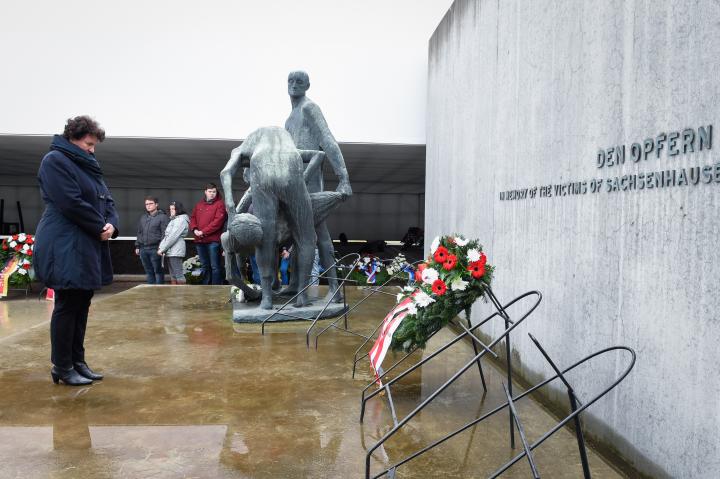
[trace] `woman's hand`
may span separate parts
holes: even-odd
[[[111,239],[115,231],[115,229],[113,225],[109,223],[107,223],[103,228],[103,229],[100,236],[102,242]]]

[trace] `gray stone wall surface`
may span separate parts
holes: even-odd
[[[716,0],[581,1],[577,0],[456,0],[430,40],[427,128],[426,246],[435,235],[457,232],[479,238],[496,269],[495,290],[502,301],[534,288],[545,295],[541,306],[514,337],[513,349],[522,363],[522,374],[533,381],[552,373],[526,335],[531,331],[563,366],[595,351],[619,343],[637,350],[638,364],[625,382],[590,409],[585,423],[591,435],[614,447],[639,470],[654,477],[720,478],[720,296],[720,165],[720,104],[720,3]],[[711,148],[669,156],[667,141],[657,158],[656,149],[637,163],[630,158],[631,144],[663,134],[713,125]],[[607,192],[608,179],[668,170],[690,170],[700,166],[700,184],[668,186]],[[628,357],[614,353],[596,360],[570,378],[581,398],[597,392],[623,369]],[[617,166],[597,168],[597,150],[626,145],[626,163]],[[556,195],[555,185],[587,180],[585,194]],[[500,201],[501,192],[538,187],[536,197]],[[483,317],[490,309],[484,304],[473,309],[473,320]],[[604,179],[600,192],[589,192],[592,179]],[[550,185],[553,196],[540,198],[540,187]],[[549,395],[562,402],[563,393],[557,386]],[[487,334],[498,334],[500,324],[486,328]]]

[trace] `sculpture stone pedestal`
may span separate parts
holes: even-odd
[[[309,298],[312,304],[301,308],[294,308],[292,304],[288,305],[281,311],[270,318],[267,322],[280,322],[305,320],[310,321],[314,320],[323,309],[325,309],[319,319],[332,318],[342,315],[348,308],[342,303],[331,303],[325,308],[327,303],[324,296],[314,296],[310,294]],[[257,302],[249,303],[244,303],[233,300],[233,321],[236,323],[261,323],[275,311],[278,311],[282,305],[286,303],[289,298],[279,296],[273,298],[273,310],[260,309]]]

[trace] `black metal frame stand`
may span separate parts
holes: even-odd
[[[632,349],[624,346],[614,346],[600,350],[580,360],[563,370],[559,369],[535,337],[529,334],[530,338],[555,372],[555,375],[543,381],[524,392],[513,397],[512,392],[512,367],[509,344],[506,348],[508,367],[508,383],[503,385],[507,401],[499,406],[399,461],[378,474],[371,476],[370,467],[371,458],[374,452],[458,378],[487,353],[497,357],[490,349],[496,345],[505,337],[508,344],[510,333],[536,309],[542,298],[539,292],[531,291],[519,296],[504,306],[499,303],[491,290],[488,296],[497,310],[478,324],[468,329],[460,325],[464,332],[393,379],[387,381],[382,387],[366,395],[367,390],[377,382],[372,382],[362,391],[361,415],[359,420],[363,421],[367,401],[381,392],[386,391],[394,423],[394,427],[366,451],[366,459],[365,478],[394,477],[397,468],[483,421],[508,407],[510,422],[511,448],[514,448],[514,430],[517,428],[524,451],[518,454],[491,475],[490,479],[497,478],[518,461],[526,457],[534,479],[540,477],[531,452],[572,420],[573,421],[584,478],[591,479],[582,426],[579,415],[623,381],[633,368],[636,360],[636,354]],[[411,372],[434,358],[451,346],[468,335],[472,338],[475,348],[477,342],[483,349],[401,420],[397,419],[390,386]],[[532,444],[527,440],[521,420],[515,408],[515,403],[559,378],[566,387],[570,403],[570,413]],[[578,399],[577,395],[564,375],[590,360],[611,351],[626,351],[630,353],[631,359],[625,370],[608,387],[584,404]],[[485,346],[472,332],[497,315],[506,323],[506,330],[489,345]],[[518,320],[513,321],[507,313],[507,308],[520,300],[530,296],[536,296],[536,301]],[[380,380],[407,358],[412,352],[406,355],[380,375]]]
[[[527,456],[532,465],[530,453],[572,420],[574,424],[577,443],[583,469],[583,478],[591,479],[591,474],[588,462],[586,448],[579,415],[589,407],[600,399],[622,382],[634,367],[636,360],[636,354],[633,349],[625,346],[614,346],[600,350],[580,360],[561,371],[555,364],[536,339],[530,334],[530,338],[557,374],[532,387],[528,390],[469,424],[474,425],[489,417],[510,404],[514,403],[538,390],[556,379],[560,379],[567,389],[570,400],[570,413],[563,419],[522,452],[502,466],[490,476],[490,479],[497,478],[508,469],[523,458]],[[627,351],[630,355],[631,359],[623,373],[601,392],[596,395],[584,405],[580,403],[572,387],[565,378],[565,374],[588,361],[596,357],[612,351]],[[533,467],[534,473],[537,474],[537,470]]]
[[[324,278],[329,278],[326,274],[329,270],[336,268],[349,257],[354,257],[355,259],[352,263],[352,267],[344,278],[337,278],[340,282],[337,289],[329,298],[322,310],[315,317],[310,327],[306,336],[306,343],[309,348],[309,334],[312,329],[338,293],[342,287],[343,293],[343,301],[344,305],[343,312],[339,317],[345,316],[346,326],[347,328],[347,305],[345,302],[345,283],[348,279],[351,271],[360,260],[360,255],[356,253],[350,253],[340,258],[322,273],[316,276],[311,274],[311,280],[307,285],[294,295],[279,308],[271,312],[261,323],[261,334],[265,335],[265,324],[272,318],[278,315],[288,317],[293,319],[307,321],[307,319],[290,313],[284,310],[299,296],[312,286],[315,281]]]
[[[347,317],[368,299],[376,294],[384,294],[395,298],[398,293],[391,293],[384,290],[392,281],[397,279],[403,275],[404,271],[399,271],[388,278],[385,282],[378,286],[367,286],[365,289],[370,292],[346,310],[345,317],[345,328],[339,328],[337,324],[341,318],[339,317],[331,322],[315,336],[315,349],[318,348],[319,337],[332,328],[342,331],[364,338],[366,340],[361,344],[365,345],[370,341],[380,326],[371,332],[369,336],[348,329],[347,322]],[[307,331],[306,343],[309,345],[311,332],[317,321],[315,321]],[[357,281],[349,279],[345,279],[343,285],[346,283],[357,283]],[[410,264],[414,265],[425,260],[420,260]],[[354,376],[354,368],[353,370],[353,378]]]
[[[347,317],[372,296],[376,294],[384,294],[389,296],[396,297],[397,293],[394,294],[384,290],[385,287],[389,286],[391,282],[399,278],[405,272],[399,271],[389,277],[385,282],[378,286],[367,286],[369,293],[350,307],[345,314],[345,328],[340,328],[336,325],[341,318],[337,318],[320,331],[315,337],[315,348],[317,350],[319,338],[331,328],[339,329],[339,330],[365,338],[363,345],[367,344],[372,338],[380,326],[372,331],[369,336],[347,329]],[[306,341],[310,345],[310,333],[315,325],[315,321],[308,329]],[[354,283],[358,282],[351,279],[346,279],[345,282]],[[414,265],[425,260],[420,260],[409,264]],[[353,366],[353,378],[355,373]]]
[[[455,323],[465,331],[428,356],[407,369],[394,378],[389,380],[381,387],[370,393],[366,394],[369,389],[378,382],[382,380],[401,363],[411,355],[412,351],[391,366],[388,370],[381,373],[377,379],[366,386],[362,392],[360,421],[363,421],[367,401],[384,391],[389,402],[394,424],[393,428],[389,431],[374,445],[366,452],[366,468],[365,475],[366,479],[370,479],[370,463],[373,452],[383,444],[469,369],[474,364],[478,365],[483,379],[480,361],[486,353],[496,358],[499,357],[491,349],[505,338],[506,344],[506,354],[508,377],[509,383],[512,384],[512,361],[510,343],[510,333],[526,319],[539,305],[542,299],[541,293],[537,291],[529,291],[515,298],[504,306],[498,301],[491,288],[486,289],[487,296],[495,307],[496,311],[469,329],[459,323]],[[396,417],[394,404],[390,387],[410,373],[439,355],[456,343],[469,336],[475,349],[479,346],[483,349],[478,353],[449,379],[432,393],[413,410],[400,420]],[[473,332],[495,317],[501,317],[505,325],[505,331],[489,345],[485,345]],[[512,321],[506,309],[521,300],[532,296],[536,297],[535,302],[519,319]],[[377,478],[389,473],[392,477],[396,468],[471,426],[466,426],[430,446],[394,465],[373,477]],[[509,415],[511,449],[515,446],[512,411]],[[512,394],[511,385],[508,392]]]

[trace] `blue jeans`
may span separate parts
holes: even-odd
[[[259,269],[256,260],[255,255],[250,255],[250,260],[252,272],[252,280],[254,284],[260,285],[261,283],[261,279]]]
[[[157,253],[158,248],[157,245],[148,247],[144,246],[140,248],[140,258],[144,269],[146,273],[146,280],[147,284],[164,284],[164,271],[161,262],[161,258]]]
[[[209,284],[218,285],[223,284],[222,277],[222,268],[220,254],[220,242],[212,242],[210,243],[196,243],[195,245],[204,271],[203,284]]]
[[[281,275],[282,285],[289,285],[288,267],[289,269],[290,259],[288,258],[281,258],[280,267],[280,271]]]

